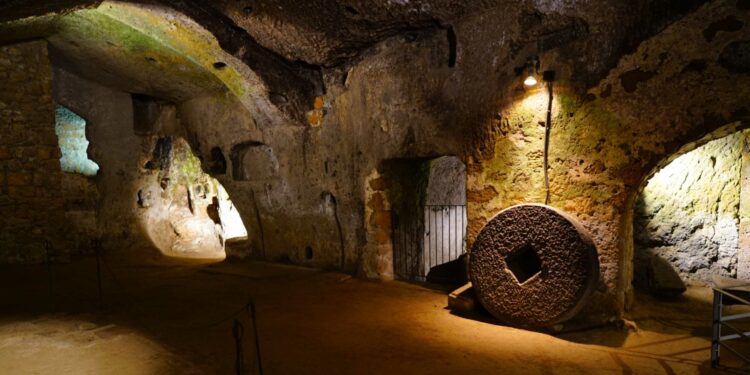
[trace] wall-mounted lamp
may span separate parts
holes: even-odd
[[[538,82],[536,78],[537,73],[540,66],[540,62],[538,57],[530,57],[527,61],[524,67],[524,72],[526,73],[526,77],[523,82],[525,86],[530,87],[535,86]]]
[[[537,81],[533,74],[529,74],[525,79],[524,81],[524,85],[529,87],[534,86],[537,84]]]

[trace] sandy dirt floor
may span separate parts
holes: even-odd
[[[709,365],[710,290],[695,287],[679,300],[666,302],[639,295],[636,308],[627,315],[637,323],[637,329],[605,327],[555,336],[501,326],[488,317],[460,317],[447,310],[445,292],[401,282],[370,282],[341,274],[259,262],[136,264],[108,256],[102,263],[103,304],[98,299],[95,259],[86,257],[67,264],[28,266],[7,266],[0,268],[0,374],[234,374],[236,354],[233,326],[235,318],[243,326],[242,347],[245,374],[258,374],[248,301],[252,299],[256,306],[262,365],[265,374],[693,374],[735,372],[712,370]],[[741,364],[725,353],[722,362],[735,368]]]

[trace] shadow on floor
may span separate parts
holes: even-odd
[[[690,290],[684,300],[665,303],[639,296],[636,308],[630,313],[639,327],[637,331],[611,326],[553,335],[504,327],[487,314],[449,314],[445,312],[446,292],[400,282],[390,283],[367,282],[338,273],[256,262],[227,262],[210,265],[191,262],[135,264],[105,258],[102,267],[103,305],[99,305],[95,259],[89,258],[51,267],[51,280],[45,266],[0,267],[0,338],[7,334],[8,324],[28,324],[41,315],[58,314],[89,319],[101,327],[117,326],[134,334],[162,347],[149,351],[149,361],[160,361],[161,373],[182,373],[188,367],[195,369],[195,373],[233,373],[236,356],[231,324],[237,318],[244,326],[245,340],[252,338],[252,326],[246,307],[249,297],[253,296],[258,307],[260,341],[265,366],[279,373],[298,373],[307,367],[329,372],[361,370],[365,373],[397,373],[425,371],[430,368],[459,373],[507,369],[507,373],[551,372],[564,373],[600,372],[649,373],[655,368],[662,373],[713,373],[708,364],[707,333],[701,313],[710,312],[710,306],[702,304],[700,290],[693,298]],[[253,341],[244,341],[245,365],[254,366]],[[105,331],[94,340],[106,340]]]

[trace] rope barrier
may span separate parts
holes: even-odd
[[[553,85],[553,84],[550,80],[547,84],[548,88],[548,104],[545,128],[544,145],[543,158],[543,162],[545,189],[545,205],[548,205],[550,201],[549,176],[548,177],[549,141],[552,122]]]
[[[234,319],[232,330],[235,343],[237,354],[235,366],[238,374],[241,374],[244,367],[244,362],[242,344],[242,339],[244,332],[244,327],[238,319],[243,313],[247,313],[251,321],[253,332],[255,348],[255,358],[259,374],[263,375],[262,361],[257,321],[257,312],[255,303],[252,297],[249,297],[247,302],[240,308],[234,310],[228,315],[218,320],[204,324],[187,326],[185,325],[172,325],[175,329],[194,330],[203,330],[213,328]],[[115,273],[106,261],[102,257],[100,261],[103,265],[119,288],[125,289],[123,285]],[[139,305],[131,304],[131,307]]]
[[[97,288],[98,292],[99,304],[100,309],[104,307],[103,300],[103,293],[101,273],[101,242],[97,239],[92,239],[91,242],[91,246],[94,250],[96,258],[97,282]]]

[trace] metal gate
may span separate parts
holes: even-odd
[[[401,215],[395,209],[392,213],[392,231],[394,271],[396,278],[414,281],[425,281],[427,274],[431,268],[454,260],[466,252],[466,205],[426,205],[421,218],[416,215]]]

